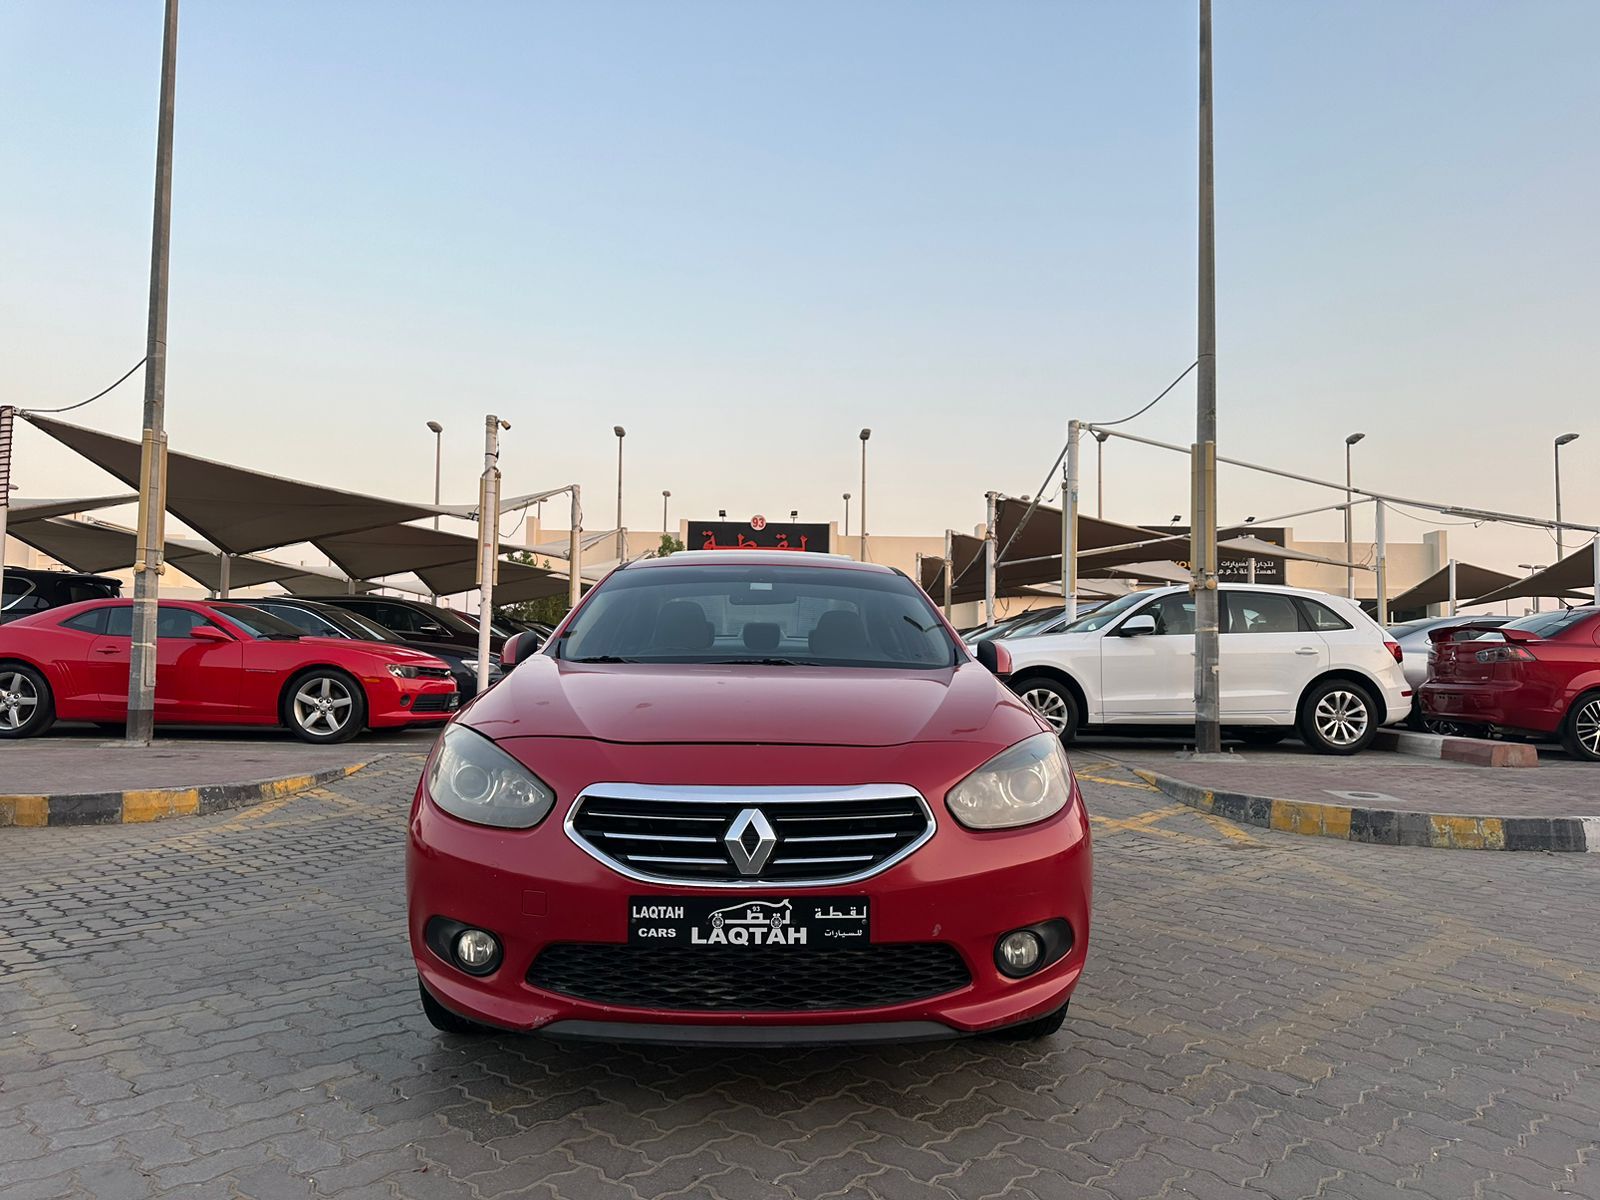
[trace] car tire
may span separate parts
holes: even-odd
[[[1017,1025],[1008,1027],[995,1031],[991,1036],[997,1040],[1012,1042],[1033,1041],[1054,1035],[1060,1030],[1068,1013],[1070,1001],[1045,1016]]]
[[[1050,677],[1037,675],[1019,680],[1012,685],[1015,692],[1031,709],[1048,723],[1064,743],[1070,743],[1074,738],[1082,718],[1077,699],[1070,687]]]
[[[468,1036],[479,1036],[495,1033],[491,1028],[458,1015],[446,1008],[435,999],[419,979],[418,984],[422,1007],[427,1020],[437,1030],[444,1033]]]
[[[32,667],[15,662],[0,664],[0,738],[15,739],[37,736],[47,731],[55,721],[53,697],[49,684],[42,674]]]
[[[1367,748],[1375,738],[1379,727],[1377,703],[1366,688],[1344,679],[1329,679],[1313,685],[1305,694],[1301,702],[1298,723],[1301,738],[1308,747],[1319,753],[1334,755],[1353,755]]]
[[[1573,704],[1562,727],[1561,736],[1562,743],[1568,754],[1577,759],[1591,762],[1600,761],[1600,690],[1583,694]]]
[[[1237,738],[1247,746],[1266,747],[1276,745],[1287,739],[1291,730],[1279,727],[1267,726],[1242,728],[1236,731]]]
[[[367,705],[362,685],[346,673],[330,668],[316,668],[294,678],[284,690],[280,708],[281,721],[300,740],[315,744],[335,744],[345,742],[358,735],[366,725]]]

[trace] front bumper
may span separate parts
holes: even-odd
[[[727,890],[691,885],[672,886],[629,880],[581,850],[561,827],[572,798],[588,780],[625,777],[623,759],[650,764],[651,782],[800,782],[831,785],[886,777],[883,750],[718,746],[720,778],[708,779],[704,746],[619,747],[561,739],[538,740],[542,775],[562,799],[534,831],[510,831],[473,826],[445,814],[419,793],[411,815],[407,859],[409,926],[414,957],[423,984],[445,1008],[487,1025],[559,1036],[694,1043],[910,1041],[973,1034],[1037,1019],[1063,1007],[1081,974],[1088,948],[1092,866],[1087,820],[1079,798],[1051,820],[1024,829],[978,834],[960,827],[943,807],[944,790],[965,771],[951,775],[948,763],[962,756],[945,747],[896,748],[892,754],[921,758],[918,780],[903,771],[886,776],[917,787],[937,813],[935,835],[907,858],[866,881],[845,885]],[[629,898],[707,895],[741,901],[833,894],[869,898],[871,943],[936,943],[953,948],[965,964],[971,982],[940,995],[874,1007],[799,1011],[659,1009],[596,1002],[539,988],[527,981],[534,960],[550,945],[628,942]],[[1024,979],[1006,978],[994,964],[995,940],[1008,931],[1058,917],[1069,922],[1073,945],[1063,957]],[[492,974],[475,978],[442,959],[424,941],[425,924],[437,915],[494,932],[504,955]],[[566,779],[551,779],[553,762],[572,772]]]
[[[421,724],[442,724],[450,719],[459,706],[460,698],[454,679],[408,678],[385,675],[368,677],[363,680],[368,700],[368,725],[373,728],[390,728]]]

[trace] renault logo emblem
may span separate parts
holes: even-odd
[[[739,812],[722,837],[722,842],[737,870],[744,876],[756,876],[764,869],[777,845],[777,837],[774,828],[759,809],[747,808]]]

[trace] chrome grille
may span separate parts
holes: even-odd
[[[629,877],[654,882],[684,882],[729,887],[844,883],[873,875],[908,855],[931,836],[935,825],[928,805],[916,791],[902,785],[868,785],[840,788],[757,788],[723,787],[683,788],[619,784],[592,786],[581,795],[567,816],[566,832],[582,849]],[[742,871],[726,840],[742,815],[752,809],[764,819],[740,823],[745,829],[740,859],[758,858],[757,865]],[[769,828],[775,841],[763,857],[760,836]]]

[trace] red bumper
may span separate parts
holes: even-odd
[[[442,724],[449,720],[459,706],[459,697],[454,680],[399,678],[386,674],[364,678],[363,682],[369,705],[368,725],[373,728],[389,728],[423,724]]]
[[[764,747],[700,747],[624,747],[559,739],[526,739],[516,751],[560,796],[554,811],[535,830],[509,831],[471,825],[443,813],[419,793],[411,815],[407,861],[410,938],[421,980],[441,1004],[464,1016],[503,1028],[626,1038],[644,1028],[683,1034],[683,1040],[714,1041],[762,1032],[779,1041],[787,1028],[801,1041],[834,1031],[842,1041],[872,1036],[876,1025],[884,1037],[956,1035],[1004,1027],[1051,1013],[1066,1003],[1083,969],[1089,938],[1091,851],[1086,817],[1079,798],[1055,818],[1028,828],[980,835],[961,827],[944,808],[944,792],[971,767],[970,752],[942,746],[883,750]],[[560,943],[627,943],[630,898],[710,895],[742,901],[834,894],[869,898],[871,943],[942,943],[961,955],[971,982],[941,995],[887,1006],[798,1012],[659,1009],[596,1003],[540,989],[526,981],[534,960],[546,947]],[[630,777],[641,783],[840,784],[868,781],[910,783],[935,811],[935,835],[910,856],[866,881],[847,885],[738,890],[666,886],[630,880],[581,851],[562,826],[574,796],[588,783]],[[1072,930],[1071,950],[1035,975],[1019,980],[1003,976],[994,962],[995,942],[1005,932],[1053,919],[1066,919]],[[500,938],[505,954],[487,977],[473,977],[440,958],[424,941],[425,924],[436,915],[488,930]],[[628,776],[621,758],[638,768]]]
[[[1550,687],[1537,682],[1491,681],[1456,683],[1429,681],[1420,689],[1419,700],[1424,715],[1464,723],[1553,735],[1559,730],[1567,708],[1566,699]]]

